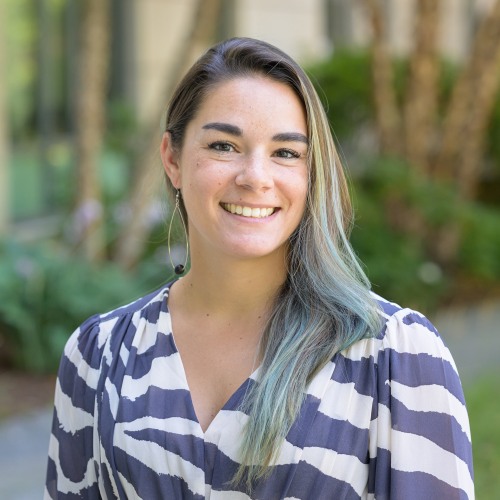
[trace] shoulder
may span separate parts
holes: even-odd
[[[449,352],[436,328],[426,316],[419,312],[410,308],[403,307],[380,296],[372,293],[377,306],[380,317],[380,329],[370,337],[361,340],[354,344],[350,349],[366,351],[365,354],[377,357],[385,350],[391,350],[403,354],[427,354],[446,358],[449,362],[454,364]]]
[[[437,329],[427,317],[421,313],[412,309],[402,307],[397,304],[388,301],[379,296],[375,296],[380,308],[380,313],[383,318],[383,327],[376,337],[379,341],[379,348],[382,350],[390,349],[401,354],[416,355],[422,354],[442,358],[449,362],[455,368],[454,362]]]
[[[125,317],[137,316],[145,319],[151,322],[156,322],[161,312],[166,309],[166,299],[170,290],[171,282],[163,287],[152,292],[130,303],[105,313],[95,316],[101,325],[112,324],[118,322]]]
[[[402,307],[377,295],[373,295],[378,305],[381,318],[381,328],[372,338],[361,339],[342,353],[343,358],[369,365],[382,388],[388,383],[394,382],[394,387],[399,383],[413,387],[425,385],[441,385],[454,394],[458,399],[463,400],[461,385],[454,360],[434,325],[421,313],[409,308]]]
[[[124,306],[102,314],[97,314],[87,319],[75,330],[66,343],[61,361],[60,372],[69,370],[73,371],[77,370],[80,376],[85,374],[87,378],[93,379],[92,373],[97,376],[96,372],[100,367],[104,356],[112,357],[114,353],[119,351],[121,345],[126,344],[131,345],[135,333],[140,322],[145,321],[151,323],[156,323],[161,313],[167,311],[166,299],[168,295],[170,284],[161,288]]]
[[[445,389],[462,403],[464,402],[461,384],[454,360],[438,331],[428,318],[419,312],[388,301],[379,296],[375,296],[380,308],[383,319],[383,327],[374,340],[375,354],[378,377],[381,381],[390,382],[393,389],[398,386],[415,387],[424,386]]]

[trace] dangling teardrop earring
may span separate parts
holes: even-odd
[[[188,259],[189,251],[189,242],[186,224],[180,207],[180,199],[181,193],[179,188],[176,193],[175,204],[171,217],[168,230],[168,238],[167,240],[169,257],[170,261],[176,275],[180,275],[183,274],[186,268]],[[172,259],[170,242],[171,240],[171,230],[173,222],[176,212],[178,212],[184,231],[185,235],[186,247],[186,251],[185,260],[184,264],[179,264],[175,265]]]

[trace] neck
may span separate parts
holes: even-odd
[[[202,257],[192,253],[191,258],[192,265],[188,274],[176,284],[178,297],[182,296],[193,312],[205,311],[226,317],[238,317],[242,319],[246,316],[259,315],[267,315],[273,300],[286,277],[285,258],[282,251],[274,255],[259,259],[236,260],[228,259],[210,259],[206,254]]]

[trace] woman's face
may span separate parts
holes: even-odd
[[[188,124],[181,152],[172,150],[169,134],[165,134],[161,148],[164,165],[173,185],[181,191],[187,213],[192,254],[226,256],[242,259],[260,258],[272,255],[282,257],[289,237],[297,227],[304,213],[308,186],[307,150],[308,146],[306,118],[302,103],[291,88],[268,78],[255,76],[237,78],[219,84],[206,96],[192,121]]]

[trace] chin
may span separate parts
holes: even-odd
[[[237,245],[227,245],[224,249],[225,254],[234,258],[240,258],[245,260],[252,259],[260,259],[273,256],[276,256],[285,251],[285,245],[276,246],[262,245],[243,245],[245,246]]]

